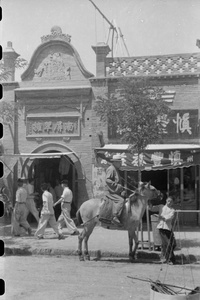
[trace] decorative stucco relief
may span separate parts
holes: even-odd
[[[52,80],[71,80],[72,78],[72,73],[71,75],[72,68],[76,68],[75,64],[72,63],[71,59],[68,54],[66,54],[59,52],[56,52],[49,54],[41,63],[38,67],[38,68],[34,70],[34,75],[33,79],[39,79],[39,78],[45,81]]]
[[[46,35],[41,38],[42,44],[37,48],[32,57],[28,67],[26,71],[21,75],[22,81],[38,81],[36,82],[45,81],[60,81],[79,80],[83,80],[94,76],[92,73],[88,72],[84,66],[78,53],[75,48],[71,44],[71,36],[69,35],[63,34],[61,28],[55,25],[51,30],[51,35]]]

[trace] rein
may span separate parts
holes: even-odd
[[[81,225],[84,226],[88,223],[90,222],[97,217],[99,217],[99,214],[96,215],[92,218],[87,221],[82,223]]]
[[[84,226],[88,223],[90,222],[97,217],[99,217],[99,214],[96,215],[90,219],[85,222],[84,222],[80,225]],[[129,208],[130,206],[130,197],[128,197],[125,201],[125,203],[123,204],[129,203]],[[132,195],[136,193],[137,192],[130,189],[126,188],[123,187],[123,188],[132,192]]]

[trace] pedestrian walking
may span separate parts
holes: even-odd
[[[35,237],[36,235],[38,239],[43,239],[45,230],[48,223],[53,229],[58,236],[58,239],[64,239],[64,237],[61,230],[58,229],[58,225],[55,218],[53,206],[53,198],[52,194],[48,191],[48,187],[49,187],[47,183],[43,183],[41,186],[41,189],[43,193],[42,196],[43,203],[43,207],[41,211],[41,216],[39,222],[38,227],[35,233]]]
[[[38,193],[34,192],[34,181],[33,179],[27,180],[29,179],[25,179],[24,182],[24,188],[26,189],[27,193],[28,194],[26,203],[27,207],[27,216],[25,217],[28,217],[28,214],[31,213],[35,218],[38,223],[39,221],[39,212],[36,207],[35,201],[35,197],[38,196]]]
[[[161,258],[163,258],[161,261],[164,263],[168,263],[175,264],[176,260],[175,259],[174,250],[176,246],[176,242],[173,231],[172,226],[172,222],[174,218],[175,214],[175,210],[173,207],[173,197],[169,196],[166,200],[166,204],[165,205],[151,206],[150,204],[149,210],[154,211],[158,210],[159,212],[159,221],[157,227],[159,229],[159,233],[161,238]]]
[[[71,210],[71,206],[73,195],[71,190],[69,189],[68,184],[68,179],[67,181],[66,179],[61,181],[61,185],[63,189],[63,192],[60,199],[54,204],[54,208],[57,204],[61,203],[61,213],[58,219],[58,227],[60,231],[66,224],[66,226],[70,234],[73,235],[79,234],[79,232],[73,220],[70,215]]]
[[[22,227],[27,231],[30,236],[32,232],[30,225],[27,221],[26,219],[27,215],[27,210],[26,203],[27,197],[28,195],[26,190],[23,186],[23,181],[20,177],[17,181],[18,187],[16,194],[16,201],[12,216],[11,225],[11,233],[15,236],[20,236],[20,231],[21,233],[20,227]]]

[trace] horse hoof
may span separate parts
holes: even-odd
[[[129,261],[132,263],[136,262],[135,261],[135,259],[133,258],[129,258]]]
[[[84,257],[83,256],[79,256],[79,261],[84,261]]]
[[[129,255],[129,258],[130,262],[134,262],[135,260],[135,256]]]
[[[85,260],[90,261],[90,257],[91,256],[87,255],[85,256]]]

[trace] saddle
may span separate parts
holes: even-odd
[[[99,221],[107,224],[111,224],[112,223],[113,215],[113,201],[106,197],[102,198],[102,204],[100,208],[99,215]]]
[[[113,206],[115,205],[111,199],[105,196],[105,197],[101,199],[102,201],[102,203],[100,207],[99,214],[99,221],[107,224],[111,224],[114,216],[113,213]],[[130,199],[128,198],[126,198],[125,202],[124,200],[124,204],[123,211],[126,203],[128,203],[127,208],[129,213],[130,209]]]

